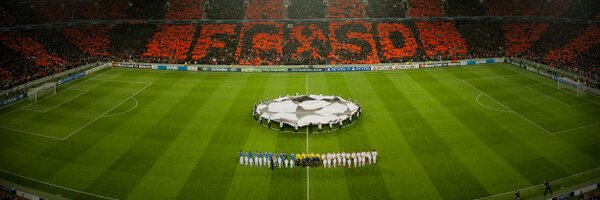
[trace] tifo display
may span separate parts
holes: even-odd
[[[323,168],[340,167],[346,167],[350,168],[355,167],[360,167],[377,163],[377,152],[374,148],[373,151],[347,152],[349,153],[344,152],[312,153],[276,153],[257,151],[254,152],[250,151],[247,152],[239,151],[239,164],[243,166],[266,167],[270,167],[271,169],[278,168],[313,167],[311,168],[322,166]]]
[[[353,119],[357,119],[360,117],[362,110],[361,106],[354,102],[333,95],[329,96],[317,95],[300,95],[296,94],[295,96],[289,96],[281,97],[271,100],[267,99],[254,104],[252,115],[262,124],[262,120],[266,120],[268,128],[271,128],[271,122],[278,122],[280,130],[283,130],[285,125],[293,127],[296,132],[299,128],[306,127],[311,128],[316,124],[320,133],[324,125],[328,125],[330,131],[336,124],[341,128],[347,119],[348,124],[352,123]]]

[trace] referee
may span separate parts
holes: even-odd
[[[553,193],[553,192],[551,188],[551,183],[546,179],[544,183],[545,187],[544,197],[545,195],[546,197],[547,192],[550,191],[551,196]]]

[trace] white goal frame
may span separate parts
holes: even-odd
[[[57,86],[56,82],[47,82],[38,87],[32,88],[27,92],[27,94],[29,101],[33,102],[37,102],[39,98],[49,93],[56,94],[57,92]]]
[[[585,86],[584,83],[574,81],[570,79],[561,77],[557,77],[556,79],[557,85],[557,89],[561,90],[561,89],[565,88],[571,90],[575,90],[576,96],[583,96],[585,93],[584,88],[585,90]]]

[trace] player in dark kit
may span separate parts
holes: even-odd
[[[547,192],[550,191],[551,196],[553,193],[553,192],[551,188],[551,183],[546,179],[544,183],[545,187],[544,197],[545,195],[546,197]]]

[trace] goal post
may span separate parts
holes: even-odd
[[[563,89],[567,89],[571,90],[575,92],[576,96],[582,96],[585,94],[584,87],[585,87],[584,83],[578,82],[579,81],[574,81],[568,78],[561,77],[557,77],[556,79],[557,83],[557,89],[561,90]]]
[[[27,94],[29,101],[34,102],[36,102],[42,97],[49,94],[56,94],[57,86],[56,82],[49,82],[45,83],[40,86],[33,88],[29,89],[29,92],[28,90]]]

